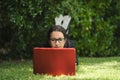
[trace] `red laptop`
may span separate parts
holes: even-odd
[[[76,53],[75,48],[34,48],[33,59],[33,70],[34,74],[44,74],[56,76],[59,75],[75,75],[75,68],[76,64],[75,66],[76,58]]]

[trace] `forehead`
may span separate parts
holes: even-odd
[[[64,36],[62,32],[58,31],[54,31],[50,34],[50,38],[64,38]]]

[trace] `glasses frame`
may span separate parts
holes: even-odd
[[[55,43],[58,41],[60,43],[64,42],[65,40],[65,38],[61,38],[55,39],[57,38],[52,38],[49,40]]]

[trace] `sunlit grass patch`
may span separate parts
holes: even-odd
[[[79,65],[77,67],[76,71],[76,75],[74,76],[67,76],[63,75],[59,76],[43,75],[38,74],[38,75],[33,74],[33,61],[31,60],[14,61],[4,61],[0,63],[0,80],[120,80],[120,57],[101,58],[84,58],[80,57],[79,60]]]

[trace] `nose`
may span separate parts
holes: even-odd
[[[56,40],[55,45],[58,46],[59,44],[58,40],[57,42]]]
[[[59,44],[58,40],[57,42],[56,40],[55,44]]]

